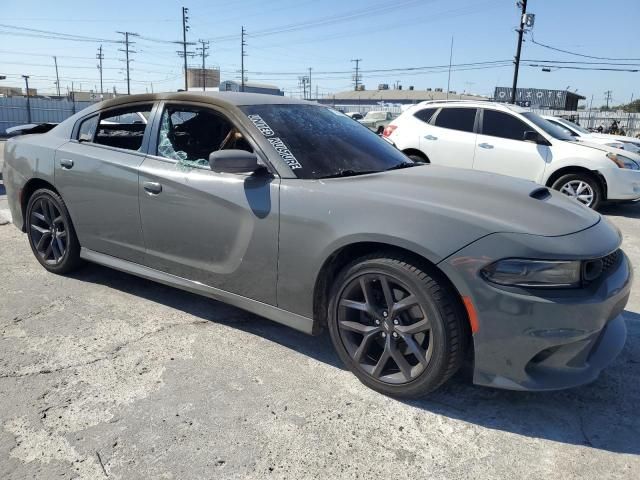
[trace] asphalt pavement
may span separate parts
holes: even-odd
[[[462,373],[426,400],[402,403],[366,389],[339,363],[327,336],[310,337],[229,306],[92,264],[68,278],[47,273],[32,256],[25,236],[9,223],[0,228],[0,478],[167,479],[277,479],[390,478],[469,479],[484,478],[573,479],[640,478],[640,286],[636,283],[625,315],[630,336],[622,354],[593,384],[568,391],[532,394],[474,387]],[[636,267],[640,266],[640,204],[605,208],[605,213],[624,233],[624,247]]]

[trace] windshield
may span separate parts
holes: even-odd
[[[590,134],[590,132],[579,125],[569,120],[565,119],[560,119],[560,122],[563,123],[573,129],[583,134]]]
[[[544,131],[548,134],[555,138],[560,140],[571,141],[576,140],[572,136],[568,134],[561,128],[553,124],[547,120],[534,113],[530,112],[526,112],[521,114],[527,119],[533,123]]]
[[[315,179],[333,176],[346,176],[383,171],[412,163],[407,157],[390,144],[364,126],[335,110],[321,106],[298,104],[290,104],[274,105],[242,105],[241,109],[289,166],[297,177],[303,179]]]

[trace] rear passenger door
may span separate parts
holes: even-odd
[[[82,247],[116,257],[140,263],[144,257],[144,244],[142,236],[138,200],[138,168],[144,160],[149,134],[146,121],[152,109],[152,104],[146,103],[122,108],[109,109],[83,119],[76,125],[72,139],[57,150],[55,162],[55,183],[67,206]]]
[[[425,153],[432,164],[464,168],[472,168],[476,141],[476,135],[475,130],[477,109],[472,107],[443,107],[430,120],[430,128],[421,135],[420,142],[420,149]]]
[[[550,152],[549,146],[537,144],[533,142],[524,140],[524,132],[536,129],[510,113],[487,109],[483,109],[480,131],[477,137],[477,146],[473,168],[521,178],[539,182],[542,178]]]

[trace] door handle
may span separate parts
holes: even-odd
[[[73,160],[69,159],[64,159],[64,158],[60,160],[60,164],[63,169],[71,169],[74,165],[74,164]]]
[[[424,136],[424,139],[429,140],[437,140],[438,138],[438,137],[431,135],[428,135]]]
[[[482,143],[478,145],[478,146],[485,149],[493,149],[494,147],[493,145],[486,143]]]
[[[143,187],[145,191],[151,194],[157,195],[158,194],[162,191],[162,186],[160,183],[154,182],[143,182]]]

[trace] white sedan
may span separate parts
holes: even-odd
[[[619,135],[606,134],[588,131],[579,125],[569,120],[560,117],[546,116],[542,116],[555,125],[565,130],[572,136],[582,141],[586,141],[605,145],[626,150],[635,153],[640,153],[640,139]]]

